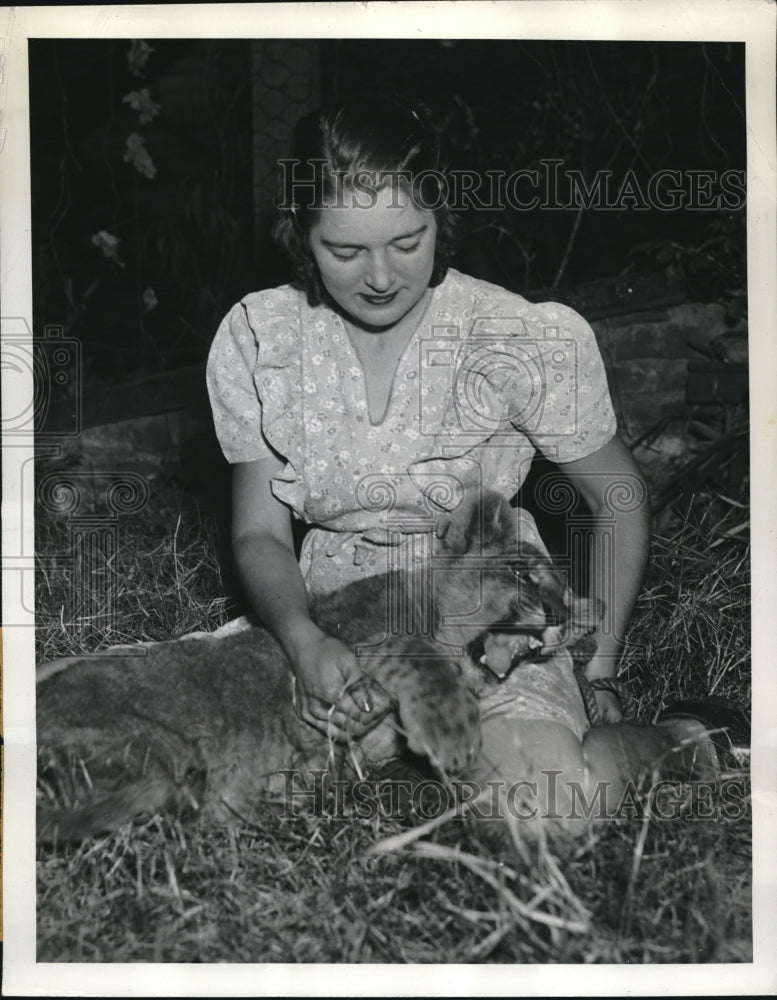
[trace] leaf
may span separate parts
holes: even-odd
[[[149,286],[142,292],[143,312],[146,313],[152,311],[158,304],[158,300],[153,288]]]
[[[137,39],[132,39],[130,50],[127,55],[128,68],[133,75],[140,77],[145,76],[145,68],[150,56],[155,50],[143,40]]]
[[[123,268],[125,265],[120,259],[118,250],[120,241],[116,236],[104,230],[101,230],[92,235],[91,242],[100,249],[105,257],[114,261],[118,266]]]
[[[154,120],[158,115],[162,106],[152,100],[148,88],[143,88],[142,90],[129,92],[122,100],[123,102],[129,104],[131,108],[139,113],[139,124],[147,124]]]
[[[137,171],[152,180],[156,173],[156,168],[146,148],[144,138],[134,132],[127,136],[125,153],[123,158],[125,162],[131,162]]]

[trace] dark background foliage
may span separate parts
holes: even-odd
[[[266,235],[253,232],[251,71],[251,41],[153,40],[144,57],[130,64],[131,41],[47,40],[30,42],[30,81],[35,330],[54,323],[82,341],[85,370],[92,378],[111,381],[202,362],[220,316],[242,294],[286,279],[284,263],[266,251]],[[602,170],[618,180],[631,170],[642,186],[659,169],[722,171],[745,169],[744,50],[743,44],[614,42],[337,40],[321,42],[319,56],[322,100],[381,88],[423,98],[452,146],[454,166],[477,170],[542,169],[542,160],[558,159],[590,181]],[[744,211],[604,209],[470,210],[456,267],[529,295],[632,271],[671,271],[683,280],[692,299],[741,299],[745,281]],[[150,177],[125,157],[128,135],[140,135],[154,171]],[[145,124],[124,98],[146,87],[159,112]],[[120,241],[108,255],[92,238],[105,231]]]
[[[154,41],[142,77],[132,73],[128,65],[129,41],[41,40],[30,44],[33,246],[36,332],[45,324],[58,324],[83,343],[86,369],[105,377],[156,371],[198,361],[226,307],[251,286],[251,135],[249,53],[246,42]],[[124,159],[127,135],[141,133],[156,173],[150,178]],[[145,87],[161,110],[151,123],[143,124],[123,97]],[[91,239],[102,230],[119,238],[116,258],[105,257]],[[158,303],[149,309],[143,296],[151,288]]]
[[[744,50],[741,45],[690,43],[504,41],[419,43],[375,41],[328,42],[327,54],[335,71],[328,78],[328,96],[335,97],[379,84],[409,94],[421,95],[435,108],[453,150],[455,166],[481,170],[542,169],[541,160],[563,160],[563,169],[579,170],[590,183],[597,172],[611,170],[616,182],[632,169],[644,190],[650,176],[660,170],[728,170],[745,168]],[[705,241],[712,221],[709,211],[626,211],[594,209],[583,213],[575,230],[575,210],[538,210],[474,213],[460,259],[464,269],[510,288],[543,289],[619,274],[629,254],[644,241],[668,241],[688,246]],[[641,263],[654,263],[649,254]]]

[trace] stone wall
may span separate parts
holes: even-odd
[[[656,488],[694,455],[696,441],[692,434],[691,420],[696,417],[722,427],[725,415],[719,405],[693,406],[686,403],[686,384],[689,362],[717,356],[724,360],[726,355],[721,345],[739,339],[738,360],[746,349],[745,331],[727,326],[723,307],[716,303],[684,303],[663,308],[596,320],[592,322],[605,363],[620,434],[629,445],[652,486]],[[661,423],[660,430],[650,434]],[[648,434],[647,440],[637,445]]]
[[[685,413],[685,386],[688,361],[712,352],[711,344],[718,337],[729,332],[725,320],[723,307],[716,303],[699,304],[685,303],[664,308],[598,320],[592,323],[608,372],[609,383],[622,434],[627,441],[637,440],[663,417]]]

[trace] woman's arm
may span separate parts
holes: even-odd
[[[623,650],[623,640],[643,579],[649,551],[650,519],[648,491],[641,473],[630,452],[617,436],[592,455],[558,466],[580,492],[594,516],[594,543],[591,561],[589,591],[592,597],[599,597],[605,604],[604,622],[597,638],[597,652],[585,671],[589,678],[614,676]],[[597,697],[608,721],[617,721],[618,711],[613,697],[604,692],[597,692]],[[618,498],[618,483],[623,484],[622,496],[633,495],[636,502],[623,504],[625,510],[618,510],[616,504],[606,502],[607,495]],[[602,546],[604,534],[612,534],[612,549]],[[603,550],[611,552],[611,557],[602,557]]]
[[[271,493],[270,480],[284,466],[281,458],[268,458],[234,465],[232,543],[237,568],[250,604],[265,626],[277,640],[288,657],[298,683],[301,717],[312,725],[337,737],[360,735],[369,728],[371,705],[366,691],[360,688],[354,694],[359,699],[344,699],[333,712],[331,705],[339,699],[345,685],[360,674],[354,653],[336,638],[325,635],[311,620],[306,589],[294,554],[290,511]]]
[[[319,632],[309,618],[307,593],[293,550],[290,511],[271,493],[270,480],[283,466],[282,460],[272,457],[251,462],[235,464],[233,475],[232,547],[239,574],[249,601],[263,623],[279,642],[293,663],[298,657],[299,647]]]

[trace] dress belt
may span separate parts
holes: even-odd
[[[332,532],[335,536],[325,550],[326,556],[332,557],[344,554],[349,548],[353,548],[353,564],[358,566],[375,558],[380,549],[393,548],[404,544],[413,549],[410,558],[415,562],[421,561],[430,554],[430,545],[433,526],[427,522],[422,530],[402,530],[382,528],[371,528],[363,532]],[[413,545],[410,538],[428,538],[428,544]]]

